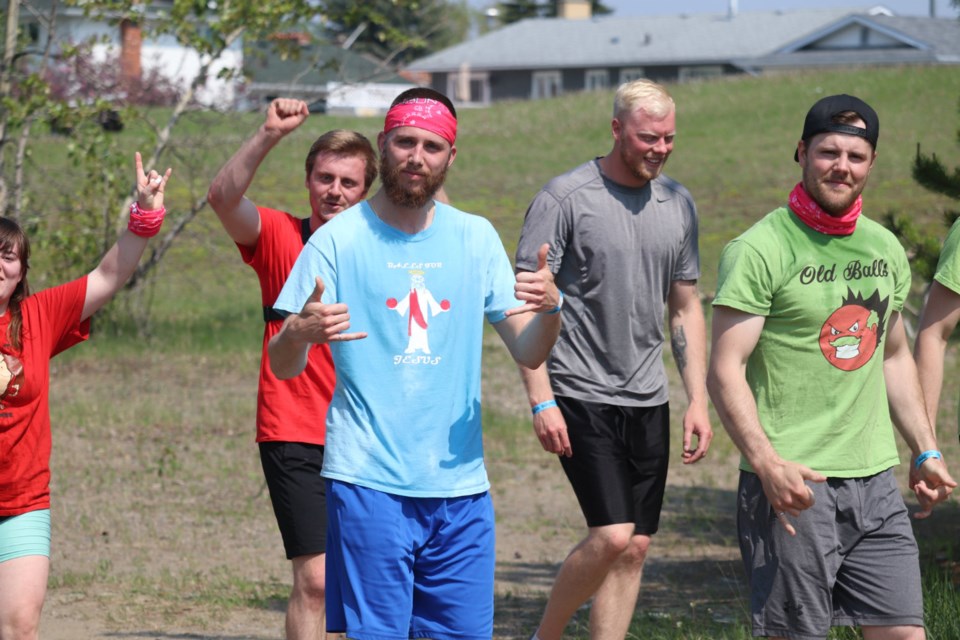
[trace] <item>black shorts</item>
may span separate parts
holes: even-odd
[[[572,486],[589,527],[634,522],[636,534],[652,535],[657,531],[664,496],[669,456],[669,404],[650,407],[619,406],[581,401],[565,397],[556,397],[557,402],[566,422],[572,453],[572,457],[560,457],[563,468]]]
[[[261,462],[274,511],[280,530],[287,558],[324,553],[326,549],[327,518],[325,482],[321,475],[325,447],[320,445],[291,442],[260,442],[259,446]]]

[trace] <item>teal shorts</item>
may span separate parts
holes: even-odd
[[[38,555],[50,557],[51,525],[49,508],[12,516],[0,517],[0,563],[24,556]]]

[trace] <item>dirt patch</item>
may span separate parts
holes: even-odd
[[[199,358],[155,354],[122,361],[102,361],[94,356],[60,363],[53,375],[53,551],[50,587],[41,623],[44,640],[274,640],[282,638],[285,601],[291,581],[263,481],[252,433],[256,377],[256,357]],[[542,451],[532,435],[518,377],[498,359],[504,356],[485,344],[485,355],[495,364],[486,370],[485,403],[496,415],[488,446],[488,465],[497,515],[496,638],[528,638],[537,622],[559,564],[585,531],[579,508],[556,459]],[[638,610],[658,615],[699,613],[721,621],[742,620],[745,587],[736,544],[734,514],[737,459],[731,444],[721,430],[706,461],[693,467],[676,464],[671,469],[662,521],[645,573]],[[960,509],[953,503],[916,527],[919,535],[960,526]],[[942,551],[944,564],[955,561],[955,549]],[[954,442],[948,459],[960,459]],[[682,395],[671,399],[675,407],[683,407]],[[574,624],[584,624],[585,610]]]

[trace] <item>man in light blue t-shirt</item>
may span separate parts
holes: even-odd
[[[307,243],[274,307],[290,314],[269,346],[271,366],[280,379],[298,375],[311,343],[330,343],[338,379],[327,417],[327,439],[323,472],[328,488],[327,630],[361,640],[420,637],[442,640],[487,640],[493,635],[494,522],[481,440],[480,365],[484,319],[492,323],[515,359],[528,367],[542,364],[559,334],[561,297],[546,266],[547,244],[539,250],[539,269],[516,276],[495,229],[485,219],[459,211],[434,199],[456,154],[456,113],[447,97],[426,88],[401,93],[387,114],[383,131],[379,136],[381,189],[368,201],[356,205],[324,225]]]

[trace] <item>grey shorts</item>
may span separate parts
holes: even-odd
[[[825,638],[831,626],[876,626],[923,625],[923,609],[918,550],[907,511],[891,469],[869,477],[852,479],[832,478],[824,483],[806,483],[815,493],[815,505],[796,518],[786,515],[797,531],[796,538],[787,533],[766,499],[758,475],[741,471],[738,493],[738,534],[743,561],[751,587],[751,615],[754,636],[778,636],[800,640]]]

